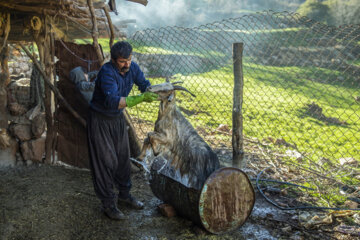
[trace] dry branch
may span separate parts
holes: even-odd
[[[93,23],[92,35],[93,39],[93,45],[96,51],[97,56],[100,63],[100,65],[102,65],[104,60],[102,53],[99,46],[98,39],[98,30],[96,17],[94,8],[93,4],[93,0],[87,0],[88,5],[90,10],[92,23]]]

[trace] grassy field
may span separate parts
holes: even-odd
[[[250,58],[244,57],[243,61],[244,71],[244,99],[243,108],[245,136],[256,138],[262,141],[269,139],[282,139],[293,146],[312,161],[316,163],[323,158],[327,158],[334,164],[338,164],[340,158],[354,158],[360,161],[360,105],[355,101],[355,97],[360,96],[360,89],[353,85],[356,81],[356,76],[345,74],[339,71],[315,67],[277,66],[265,65],[255,62]],[[232,64],[225,65],[207,72],[186,75],[178,74],[174,75],[173,81],[179,80],[184,81],[184,86],[196,95],[196,99],[183,92],[177,94],[178,105],[196,129],[204,129],[209,134],[221,124],[227,124],[231,129],[232,121],[233,71]],[[203,57],[212,56],[224,57],[221,52],[213,52],[208,55],[190,49],[182,51],[164,48],[158,45],[132,43],[135,51],[140,54],[183,55],[189,54]],[[141,104],[134,108],[129,110],[134,117],[148,121],[149,125],[155,122],[157,115],[157,103]],[[228,147],[232,136],[217,135],[211,140],[222,142]],[[270,39],[284,38],[284,32],[269,31]],[[105,53],[109,51],[108,39],[99,39]],[[360,184],[358,180],[347,177],[340,179],[352,184]],[[152,84],[164,82],[164,78],[149,78]],[[311,105],[321,108],[321,113],[311,112]],[[288,146],[277,146],[277,151],[288,151]],[[291,45],[302,46],[303,42],[286,41]],[[288,34],[293,34],[297,30],[289,29]],[[90,43],[90,40],[80,40],[80,43]],[[358,66],[358,60],[351,63]],[[137,94],[136,90],[131,94]]]

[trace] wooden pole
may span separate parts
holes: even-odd
[[[9,48],[7,42],[0,52],[0,63],[1,67],[0,76],[0,134],[2,133],[2,129],[4,133],[8,127],[7,100],[7,89],[6,87],[8,83],[9,75],[8,61],[9,55]]]
[[[19,44],[28,56],[31,59],[42,75],[46,84],[47,84],[54,93],[56,97],[60,100],[72,115],[85,127],[86,127],[86,122],[71,106],[65,99],[61,94],[58,89],[54,86],[48,78],[38,62],[32,55],[25,46],[21,43],[19,43]]]
[[[245,167],[246,163],[244,158],[243,143],[243,117],[242,113],[243,93],[243,84],[244,86],[243,77],[242,59],[243,47],[243,43],[233,43],[233,59],[234,79],[233,102],[232,122],[233,122],[232,140],[233,152],[233,165],[237,167],[241,168]]]
[[[57,144],[57,137],[58,127],[58,123],[55,116],[57,103],[57,98],[54,98],[53,100],[53,104],[52,108],[54,109],[53,120],[53,132],[52,151],[52,163],[55,163],[56,158],[55,157],[56,148]],[[54,86],[57,87],[56,80],[55,58],[55,38],[54,34],[53,29],[51,29],[50,38],[50,45],[51,57],[52,73],[52,77]]]
[[[47,128],[46,132],[45,149],[45,163],[51,164],[52,150],[53,143],[54,139],[54,132],[53,109],[53,95],[49,85],[46,84],[44,87],[45,92],[44,107],[45,105],[46,121]],[[42,64],[44,67],[45,73],[52,85],[54,81],[52,75],[53,71],[52,69],[53,67],[51,57],[51,39],[50,34],[51,36],[50,24],[48,23],[49,19],[45,16],[43,21],[44,25],[43,41],[38,42],[43,49],[43,55]],[[38,50],[40,48],[38,44]]]
[[[96,52],[100,65],[104,65],[103,64],[104,59],[98,42],[98,30],[97,23],[94,6],[93,5],[93,0],[87,0],[87,1],[91,15],[91,19],[93,24],[92,35],[93,41],[93,45],[96,51]]]
[[[130,146],[131,157],[137,158],[139,156],[141,152],[142,144],[139,139],[136,133],[134,125],[133,125],[129,114],[125,108],[123,112],[124,113],[125,119],[127,124],[129,128],[128,131],[128,135]]]
[[[110,50],[112,46],[114,41],[114,34],[115,36],[114,26],[113,26],[111,18],[108,10],[106,6],[103,9],[105,13],[106,17],[107,18],[110,30],[110,40],[109,42]]]

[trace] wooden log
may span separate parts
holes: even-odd
[[[234,230],[240,227],[247,219],[251,213],[255,202],[255,193],[250,181],[246,174],[239,169],[230,167],[218,169],[209,176],[205,182],[201,190],[190,188],[172,177],[170,177],[171,167],[164,165],[167,161],[160,156],[155,158],[151,168],[150,186],[155,196],[166,203],[172,205],[176,210],[177,214],[189,219],[199,226],[203,226],[208,231],[215,234],[219,234]]]
[[[19,44],[28,56],[33,62],[40,72],[44,79],[45,83],[49,85],[50,89],[54,92],[55,96],[59,99],[74,117],[85,127],[86,127],[86,122],[71,106],[62,95],[59,91],[51,82],[47,77],[45,73],[38,62],[32,55],[25,46],[21,43],[19,43]]]
[[[7,61],[9,54],[9,48],[7,44],[5,46],[0,53],[1,70],[0,73],[0,132],[1,134],[1,129],[4,129],[4,133],[8,127],[7,105],[7,92],[6,88],[9,77],[8,68],[8,61]]]
[[[233,57],[234,79],[233,102],[233,106],[232,119],[233,127],[232,136],[233,158],[233,166],[241,168],[245,167],[246,163],[244,158],[243,143],[243,118],[242,114],[243,92],[243,78],[242,61],[243,43],[233,43]]]
[[[103,9],[105,13],[106,17],[108,21],[108,24],[110,28],[110,39],[109,44],[111,50],[112,44],[113,46],[115,32],[114,30],[114,26],[113,26],[111,18],[109,13],[107,7],[104,7]]]
[[[93,23],[92,36],[93,40],[93,44],[97,54],[100,65],[103,65],[104,58],[103,57],[101,50],[99,46],[98,39],[98,30],[96,17],[94,8],[92,0],[87,0],[88,5],[90,10],[92,23]]]
[[[53,105],[54,105],[53,100],[53,95],[49,85],[45,84],[45,99],[44,103],[46,116],[46,121],[47,127],[45,145],[45,163],[51,164],[52,150],[53,143],[54,139],[54,128]],[[51,56],[51,38],[50,40],[51,31],[48,17],[44,17],[44,41],[41,43],[44,50],[43,66],[45,66],[45,73],[51,84],[54,84],[54,78],[52,74],[53,72],[53,68]]]
[[[55,58],[55,36],[53,31],[51,31],[50,39],[51,59],[52,71],[53,71],[52,75],[54,79],[53,83],[55,87],[57,87],[56,80],[55,81],[56,77]],[[54,163],[55,157],[55,153],[56,151],[57,141],[58,125],[55,120],[56,118],[55,114],[54,116],[54,121],[53,136],[52,147],[52,151],[53,157],[52,155],[53,162],[51,163]],[[55,109],[57,105],[57,98],[54,98],[54,103],[53,101],[54,106],[51,107],[54,109]]]
[[[126,0],[128,1],[137,3],[141,4],[145,6],[149,3],[148,2],[147,0]]]
[[[3,48],[4,48],[6,44],[7,46],[7,41],[10,31],[11,27],[10,20],[10,13],[6,13],[6,21],[4,25],[0,27],[3,28],[2,31],[3,35],[0,39],[1,39],[0,52],[1,52]],[[2,20],[1,18],[0,20]]]

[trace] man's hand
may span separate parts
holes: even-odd
[[[154,93],[150,92],[146,92],[135,96],[129,96],[125,98],[126,102],[126,106],[130,108],[144,101],[145,102],[150,102],[154,101],[158,99],[158,95]]]

